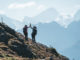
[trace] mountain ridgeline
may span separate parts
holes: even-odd
[[[27,42],[24,37],[21,33],[16,32],[16,31],[5,24],[4,23],[0,23],[0,59],[4,60],[8,60],[9,58],[13,58],[14,59],[15,58],[17,60],[41,60],[42,59],[49,60],[50,56],[53,56],[53,59],[56,60],[70,60],[66,57],[61,55],[57,52],[55,48],[50,47],[50,48],[42,44],[38,43],[36,43],[32,42],[32,41],[29,37]]]

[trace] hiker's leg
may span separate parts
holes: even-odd
[[[25,33],[25,40],[27,40],[27,33]]]
[[[26,35],[24,31],[23,34],[24,32],[24,37],[26,40]]]
[[[25,36],[25,40],[26,38],[26,34],[24,34]]]
[[[34,43],[34,34],[32,32],[32,40]]]
[[[34,36],[34,43],[35,41],[35,34]]]
[[[34,35],[34,40],[36,43],[36,32]]]
[[[33,34],[33,42],[35,42],[35,34]]]
[[[31,34],[32,38],[32,42],[33,40],[33,33]]]
[[[26,40],[26,36],[25,34],[25,38]]]
[[[26,33],[26,39],[28,42],[28,33]]]

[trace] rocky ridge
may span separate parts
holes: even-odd
[[[43,60],[41,59],[49,60],[50,56],[53,56],[53,59],[56,60],[70,60],[66,57],[61,55],[57,52],[55,48],[50,48],[40,43],[36,43],[32,42],[32,41],[29,37],[27,42],[26,40],[25,40],[23,35],[22,34],[17,32],[13,29],[8,26],[4,23],[0,23],[0,59],[3,60],[13,59],[18,60]]]

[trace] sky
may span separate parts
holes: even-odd
[[[80,0],[0,0],[0,14],[4,14],[8,16],[17,20],[22,20],[25,16],[32,17],[36,16],[42,12],[43,11],[49,8],[53,8],[57,10],[60,14],[64,16],[69,15],[73,16],[76,12],[76,11],[80,9]]]

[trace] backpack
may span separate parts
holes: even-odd
[[[25,26],[23,29],[24,34],[25,33],[27,32],[27,28]]]

